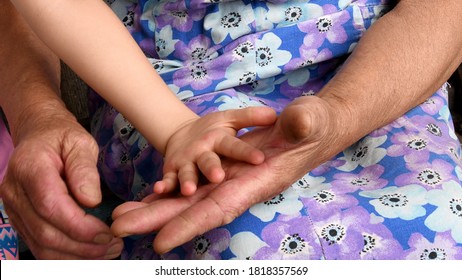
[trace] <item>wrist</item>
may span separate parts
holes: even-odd
[[[40,86],[28,88],[29,93],[19,101],[9,103],[13,106],[6,106],[4,111],[9,125],[12,138],[15,145],[24,139],[32,135],[52,129],[60,121],[64,120],[77,123],[75,116],[70,112],[67,109],[63,101],[59,98],[58,94],[49,88]]]
[[[200,117],[193,113],[192,112],[191,116],[176,124],[171,127],[170,133],[167,133],[167,135],[166,139],[163,144],[159,147],[158,151],[159,151],[164,155],[166,155],[167,149],[171,143],[175,141],[175,139],[179,138],[180,139],[184,138],[183,133],[184,129],[188,129],[187,127],[192,125],[195,121],[199,119]],[[188,135],[188,133],[185,134]]]
[[[335,139],[329,139],[333,142],[340,148],[340,151],[350,146],[366,134],[363,130],[355,109],[350,105],[348,101],[339,97],[335,95],[325,95],[320,98],[325,102],[328,109],[330,113],[332,125],[335,129]]]

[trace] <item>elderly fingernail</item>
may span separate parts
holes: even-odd
[[[106,253],[105,257],[103,258],[108,259],[113,259],[119,256],[120,255],[123,248],[123,243],[121,242],[119,242],[110,247]]]
[[[94,243],[101,244],[107,244],[113,239],[113,235],[108,233],[101,233],[97,235],[96,235],[94,239],[93,240]]]

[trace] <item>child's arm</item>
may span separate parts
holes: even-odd
[[[133,123],[137,128],[159,151],[164,152],[169,137],[183,124],[199,117],[186,108],[169,89],[153,68],[129,33],[117,17],[102,0],[11,0],[22,14],[36,34],[89,85]]]
[[[159,192],[171,190],[176,184],[177,177],[182,185],[192,181],[194,189],[198,179],[198,168],[211,182],[217,182],[223,178],[223,172],[217,153],[254,164],[262,162],[264,156],[262,152],[235,138],[236,131],[242,127],[271,124],[275,120],[274,111],[269,114],[264,112],[261,118],[256,117],[262,109],[254,109],[251,114],[241,112],[217,113],[204,120],[188,109],[170,90],[150,64],[141,50],[121,22],[102,0],[11,0],[38,36],[89,85],[126,117],[155,148],[167,156],[164,181],[156,188]],[[182,146],[174,144],[181,142]]]

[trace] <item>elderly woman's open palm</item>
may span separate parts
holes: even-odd
[[[193,196],[163,197],[155,195],[148,196],[141,202],[126,202],[114,210],[113,216],[115,220],[112,226],[113,232],[119,236],[124,236],[154,232],[158,232],[154,245],[155,250],[160,253],[166,252],[209,230],[229,223],[245,211],[255,204],[269,199],[283,191],[295,181],[345,148],[342,144],[336,145],[337,136],[342,131],[334,117],[334,108],[320,98],[315,96],[300,98],[288,106],[282,113],[274,126],[257,129],[246,134],[242,138],[263,151],[267,157],[262,165],[252,165],[241,162],[223,161],[226,172],[226,178],[224,182],[218,185],[207,185],[200,187]]]

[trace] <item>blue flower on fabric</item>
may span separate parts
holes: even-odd
[[[288,216],[280,216],[276,221],[269,224],[262,230],[261,237],[262,239],[267,245],[259,249],[255,254],[253,259],[295,260],[320,259],[322,258],[322,249],[319,243],[318,238],[315,232],[309,217],[303,216],[292,217]]]
[[[257,251],[263,247],[268,246],[268,245],[252,232],[244,231],[246,232],[240,232],[232,236],[229,247],[230,251],[237,257],[230,259],[232,260],[250,260],[254,259],[254,256]]]
[[[303,206],[302,202],[299,200],[299,196],[296,190],[289,188],[281,193],[275,196],[271,199],[253,206],[249,210],[249,212],[261,220],[265,222],[271,221],[275,217],[277,213],[287,215],[293,215],[299,213]]]
[[[358,195],[369,198],[373,198],[370,203],[380,215],[386,218],[400,218],[404,220],[411,220],[425,215],[426,211],[423,205],[427,204],[426,196],[427,190],[419,185],[409,185],[405,186],[399,187],[394,186],[376,190],[364,191],[360,192]]]
[[[222,228],[218,228],[210,231],[202,235],[200,235],[184,245],[183,246],[186,252],[188,252],[186,259],[201,260],[217,260],[221,259],[220,253],[221,253],[227,249],[230,243],[230,234],[228,230]]]
[[[437,209],[426,218],[425,225],[433,231],[440,232],[450,231],[452,236],[457,243],[462,243],[462,188],[461,184],[455,181],[443,183],[442,189],[429,191],[427,195],[427,201],[431,204],[437,206]]]
[[[409,239],[408,243],[411,248],[406,251],[406,259],[415,260],[458,260],[462,259],[462,247],[459,247],[449,233],[445,232],[446,233],[437,233],[434,239],[434,242],[431,242],[425,238],[422,234],[418,233],[413,233]]]
[[[345,150],[343,156],[338,159],[345,160],[345,164],[341,166],[337,167],[338,170],[351,172],[359,166],[366,167],[376,164],[382,160],[387,154],[386,149],[380,147],[386,140],[388,136],[383,136],[379,137],[366,137],[361,141]]]
[[[233,2],[219,3],[217,12],[206,14],[204,21],[204,26],[205,30],[211,30],[212,38],[215,44],[223,42],[228,35],[232,39],[236,39],[251,32],[250,24],[255,20],[251,4],[247,5],[241,1],[235,1]]]
[[[256,53],[256,66],[257,75],[261,78],[273,77],[277,75],[282,71],[280,67],[286,64],[292,57],[291,53],[285,50],[278,50],[282,42],[279,37],[272,33],[266,33],[261,39],[255,41]]]

